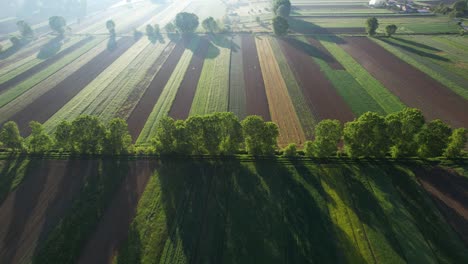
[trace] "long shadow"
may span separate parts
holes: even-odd
[[[6,232],[2,244],[6,246],[2,248],[0,258],[7,263],[13,263],[17,257],[16,254],[19,253],[21,258],[26,252],[18,252],[19,247],[24,245],[22,239],[25,234],[28,221],[32,218],[40,196],[45,188],[49,169],[46,160],[31,160],[25,172],[25,180],[18,188],[15,193],[15,199],[12,201],[5,201],[3,205],[8,202],[12,202],[11,220],[9,224],[6,228]]]
[[[314,46],[299,40],[295,38],[285,38],[286,42],[288,42],[293,47],[302,51],[308,55],[311,56],[321,59],[328,63],[332,62],[336,60],[328,54],[325,53],[320,50],[316,47]]]
[[[20,44],[11,46],[5,50],[1,52],[0,53],[0,60],[5,59],[13,55],[17,52],[23,47],[27,44],[26,43],[22,43]]]
[[[401,166],[397,164],[389,164],[392,171],[391,178],[394,185],[401,197],[407,209],[411,214],[415,221],[421,233],[425,238],[439,259],[443,259],[446,263],[464,263],[468,258],[468,251],[459,238],[455,234],[448,224],[438,211],[435,205],[428,196],[428,195],[417,182],[415,178],[407,173],[417,173],[425,169],[429,165],[411,165]]]
[[[1,205],[11,190],[11,187],[12,183],[19,173],[22,173],[18,170],[23,166],[23,164],[26,160],[26,156],[18,156],[20,157],[10,156],[5,162],[4,166],[0,172],[0,205]]]
[[[450,62],[451,60],[447,58],[434,54],[422,51],[415,48],[394,42],[389,40],[385,38],[380,38],[382,41],[393,46],[400,48],[404,50],[415,54],[420,56],[429,58],[437,60],[446,62]]]
[[[60,51],[63,43],[62,42],[64,38],[61,36],[57,36],[45,44],[44,45],[39,51],[37,55],[37,58],[42,59],[47,59],[54,56],[55,55]]]
[[[402,38],[397,37],[393,37],[393,39],[395,39],[399,41],[410,45],[415,46],[426,49],[438,52],[441,52],[442,50],[436,48],[428,45],[410,40]]]

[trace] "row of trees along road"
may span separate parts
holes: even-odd
[[[230,155],[238,153],[243,149],[252,155],[274,155],[277,150],[278,126],[272,122],[265,122],[260,116],[249,116],[241,122],[233,113],[226,112],[200,116],[194,116],[184,120],[174,120],[169,117],[163,118],[158,125],[155,135],[149,146],[133,146],[126,122],[121,119],[114,119],[105,125],[95,116],[80,116],[72,122],[62,121],[50,137],[39,122],[32,121],[30,125],[32,132],[28,138],[22,139],[15,122],[6,122],[0,132],[0,140],[4,148],[33,153],[42,153],[52,150],[65,151],[84,154],[112,154],[141,153],[167,155]],[[467,130],[463,128],[453,129],[440,120],[426,122],[421,112],[416,109],[408,108],[399,112],[383,116],[369,111],[353,121],[342,124],[336,120],[323,120],[315,126],[314,141],[305,142],[303,150],[307,157],[328,157],[345,154],[350,157],[371,157],[384,158],[390,156],[394,158],[415,157],[427,158],[444,156],[450,158],[462,157],[464,148],[467,142]],[[291,143],[283,151],[283,156],[297,156],[297,146]],[[341,142],[345,143],[342,151],[337,147]]]

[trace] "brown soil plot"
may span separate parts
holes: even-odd
[[[365,37],[346,37],[346,43],[341,45],[344,49],[366,69],[370,73],[401,100],[406,105],[420,109],[429,120],[437,119],[441,119],[447,122],[454,127],[468,127],[468,117],[467,112],[468,106],[468,102],[421,71],[406,63],[377,44]]]
[[[149,86],[132,112],[127,120],[129,131],[133,139],[135,140],[137,139],[147,120],[152,111],[154,106],[177,64],[185,49],[184,45],[181,40],[176,46],[152,81]]]
[[[281,146],[285,146],[290,143],[296,143],[300,145],[305,142],[305,135],[300,124],[299,120],[292,102],[290,98],[286,84],[281,74],[281,71],[277,62],[275,59],[274,53],[267,37],[258,37],[256,41],[260,63],[264,81],[265,88],[272,120],[278,125],[280,134],[279,133],[278,144]]]
[[[134,43],[133,38],[123,38],[118,41],[116,50],[111,51],[105,50],[74,73],[50,90],[41,96],[36,100],[25,108],[14,115],[11,119],[17,123],[22,135],[27,135],[30,133],[29,122],[33,120],[43,123],[47,120],[85,87],[113,62],[119,57]]]
[[[241,37],[242,48],[244,77],[246,97],[246,115],[259,115],[265,120],[270,121],[271,119],[269,111],[268,102],[265,91],[264,83],[257,52],[254,36],[243,34]]]
[[[324,60],[332,69],[337,70],[345,70],[341,63],[337,61],[333,55],[321,44],[321,42],[314,38],[308,38],[308,42],[314,47],[318,50],[320,58]]]
[[[191,107],[203,66],[206,55],[210,44],[208,40],[203,37],[201,39],[197,49],[194,53],[191,60],[187,70],[182,81],[178,90],[175,98],[168,115],[175,119],[186,119],[189,115]]]
[[[307,51],[307,44],[306,44],[294,39],[283,39],[278,41],[285,56],[298,82],[302,89],[305,98],[314,115],[320,120],[327,119],[336,119],[342,122],[347,122],[353,120],[354,117],[350,108],[346,103],[341,96],[338,95],[332,84],[326,77],[319,67],[310,56]]]

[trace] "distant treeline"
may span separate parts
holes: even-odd
[[[111,155],[134,154],[165,155],[205,155],[218,156],[245,153],[255,156],[266,156],[280,154],[289,157],[298,156],[297,146],[293,143],[282,150],[278,150],[277,141],[279,134],[278,126],[272,122],[265,122],[260,116],[249,116],[241,122],[233,113],[224,112],[201,116],[193,116],[185,120],[175,120],[167,116],[161,120],[150,144],[142,145],[132,145],[132,139],[129,133],[127,124],[123,119],[115,118],[105,125],[97,117],[84,115],[71,122],[63,121],[59,124],[52,135],[47,134],[40,122],[30,121],[31,135],[25,139],[21,137],[16,123],[10,121],[4,124],[0,132],[0,147],[6,150],[36,154],[52,152],[68,152],[74,154],[104,154]],[[444,156],[450,158],[458,158],[463,156],[463,150],[467,141],[467,130],[463,128],[453,129],[440,120],[426,122],[421,112],[417,109],[407,108],[401,111],[384,116],[369,111],[353,121],[342,124],[336,120],[323,120],[315,126],[314,140],[305,142],[302,151],[306,157],[329,157],[333,156],[391,158],[419,157],[424,158]]]

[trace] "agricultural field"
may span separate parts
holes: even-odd
[[[304,161],[289,162],[285,160],[269,161],[233,160],[229,161],[185,160],[42,160],[18,158],[0,161],[2,176],[2,202],[0,206],[1,258],[9,262],[56,263],[72,262],[85,263],[185,263],[204,262],[229,263],[248,262],[254,258],[255,262],[294,263],[314,262],[393,263],[464,263],[468,258],[468,250],[463,241],[466,237],[466,225],[456,225],[457,220],[466,219],[466,202],[463,197],[455,194],[468,179],[451,168],[427,164],[371,163],[364,162],[335,164]],[[450,184],[437,184],[439,177],[449,180]],[[28,199],[15,200],[26,195]],[[23,221],[11,221],[19,217]]]

